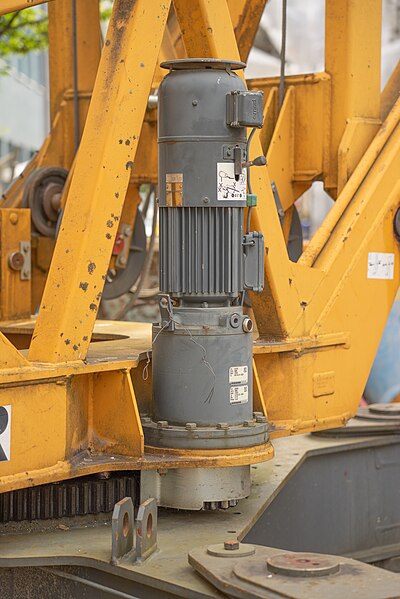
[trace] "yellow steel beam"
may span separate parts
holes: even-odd
[[[129,182],[154,71],[169,10],[169,2],[165,0],[115,0],[114,6],[86,124],[66,204],[65,211],[29,353],[29,360],[60,362],[85,358],[93,329],[126,191]]]
[[[386,119],[395,102],[398,98],[400,93],[400,60],[396,66],[391,75],[381,95],[381,116],[382,120]]]
[[[232,21],[234,25],[235,34],[240,55],[242,61],[246,62],[251,49],[258,29],[259,23],[265,7],[267,0],[227,0],[228,7],[230,12]]]
[[[0,7],[0,16],[11,12],[28,8],[49,2],[53,0],[2,0]]]
[[[332,96],[330,158],[330,166],[325,183],[327,189],[335,196],[338,185],[339,171],[340,166],[339,149],[347,124],[353,119],[357,119],[357,131],[351,136],[351,148],[347,149],[347,145],[341,149],[342,159],[351,166],[346,173],[346,165],[341,165],[345,172],[339,185],[341,187],[364,152],[379,126],[380,112],[380,78],[382,0],[326,0],[325,33],[325,67],[332,79]],[[372,126],[371,120],[376,122],[376,126]]]
[[[266,167],[259,167],[252,170],[252,189],[258,196],[258,205],[254,211],[253,225],[255,230],[264,232],[266,246],[265,263],[266,285],[263,294],[254,294],[252,298],[259,332],[261,336],[276,336],[283,337],[288,334],[301,313],[301,308],[293,280],[293,274],[277,212]],[[174,5],[181,28],[186,50],[189,57],[206,57],[227,58],[240,61],[239,53],[226,0],[215,2],[211,0],[195,0],[191,2],[189,12],[187,0],[174,0]],[[262,154],[259,132],[255,133],[251,147],[251,159]]]
[[[59,0],[48,7],[49,17],[48,33],[49,37],[50,113],[51,131],[39,151],[26,168],[22,177],[17,179],[8,189],[1,200],[1,205],[7,208],[21,206],[24,188],[28,177],[35,170],[43,166],[61,166],[70,170],[74,158],[76,149],[74,135],[74,95],[72,17],[72,0]],[[99,0],[86,0],[76,4],[77,29],[77,60],[79,119],[81,133],[85,122],[101,53],[100,40]]]
[[[73,0],[58,0],[57,3],[50,4],[48,8],[49,20],[48,34],[49,38],[49,65],[50,87],[50,121],[53,122],[62,102],[66,99],[72,106],[73,102],[74,79],[73,44]],[[76,2],[76,34],[77,56],[77,82],[80,110],[81,129],[83,129],[91,93],[93,88],[100,59],[101,48],[99,0],[86,0],[82,2]],[[71,132],[66,131],[65,134],[73,138],[73,127]]]

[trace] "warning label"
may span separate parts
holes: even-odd
[[[246,200],[246,194],[247,174],[246,169],[243,169],[241,174],[236,177],[234,171],[234,163],[217,163],[217,200]]]
[[[247,383],[248,381],[248,366],[235,366],[229,368],[229,383]]]
[[[242,385],[238,386],[232,386],[230,389],[230,403],[233,404],[238,404],[247,403],[248,401],[248,386],[246,385]]]
[[[11,404],[6,406],[0,406],[0,462],[6,461],[10,461],[11,435]]]

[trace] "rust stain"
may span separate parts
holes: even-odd
[[[83,290],[85,292],[86,292],[88,287],[88,283],[86,282],[81,282],[79,286],[79,288]]]
[[[96,267],[96,264],[92,262],[89,262],[88,267],[88,272],[89,274],[93,274],[94,271]]]

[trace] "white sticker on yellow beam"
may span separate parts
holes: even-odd
[[[6,461],[10,461],[11,437],[11,404],[6,406],[0,406],[0,462]]]
[[[394,278],[394,253],[373,252],[368,253],[368,263],[367,278],[372,279],[383,279],[390,280]]]

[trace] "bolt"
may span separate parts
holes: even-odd
[[[211,200],[207,197],[204,197],[203,199],[203,203],[208,204],[210,201]]]
[[[187,422],[185,426],[186,430],[190,431],[193,430],[197,427],[196,423],[191,422]]]
[[[262,415],[258,415],[256,418],[256,423],[266,423],[267,421],[266,417]]]
[[[143,424],[146,424],[151,423],[151,418],[149,417],[142,417],[141,420]]]
[[[29,251],[29,244],[23,244],[22,246],[22,250],[24,253],[28,253]]]
[[[259,416],[263,416],[263,413],[261,412],[253,412],[253,418],[256,419],[258,415]]]
[[[126,257],[124,256],[120,256],[119,260],[121,264],[126,264]]]
[[[129,237],[132,231],[130,226],[127,226],[124,231],[124,235],[125,237]]]
[[[9,214],[9,218],[10,222],[14,225],[17,224],[19,218],[17,213],[15,212],[11,212],[10,216]]]
[[[198,104],[198,102],[195,98],[193,101],[192,99],[192,104],[193,106],[197,106]]]
[[[240,545],[239,541],[237,540],[229,540],[224,542],[224,549],[227,550],[238,550]]]
[[[222,430],[228,430],[229,428],[229,427],[228,423],[218,423],[216,426],[217,429]]]
[[[167,421],[161,420],[163,421],[158,421],[157,424],[157,428],[162,429],[162,428],[166,428],[168,425],[168,421]]]
[[[243,422],[243,426],[246,427],[254,427],[256,424],[255,420],[246,420]]]

